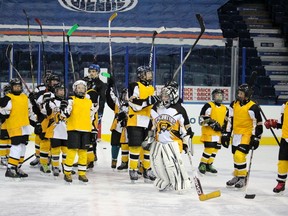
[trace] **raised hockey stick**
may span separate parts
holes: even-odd
[[[252,148],[250,156],[249,166],[248,169],[246,179],[245,195],[244,197],[247,199],[254,199],[256,195],[257,194],[249,194],[247,193],[248,189],[248,183],[250,175],[250,174],[252,163],[254,148]]]
[[[69,30],[67,33],[67,34],[68,50],[70,58],[71,66],[71,68],[73,76],[74,82],[76,81],[76,77],[75,72],[74,64],[71,48],[70,41],[70,37],[73,33],[74,32],[76,31],[79,26],[78,24],[74,24]]]
[[[193,178],[197,194],[198,194],[199,198],[200,201],[204,201],[218,197],[222,196],[221,195],[221,191],[220,190],[214,191],[210,193],[206,194],[204,194],[200,181],[197,174],[197,171],[195,171],[193,166],[191,153],[188,150],[187,153],[191,167],[192,167],[193,174]]]
[[[112,56],[113,58],[112,49],[112,42],[111,29],[111,25],[112,21],[116,18],[118,14],[116,12],[114,13],[110,16],[110,17],[108,21],[108,28],[109,44],[109,55],[110,71],[109,71],[113,78],[116,78],[114,77],[113,64],[113,60]],[[117,98],[119,99],[119,92],[115,81],[114,86],[114,90]]]
[[[39,24],[41,35],[42,52],[43,70],[44,74],[43,73],[43,77],[46,77],[46,56],[44,42],[43,32],[42,23],[39,18],[35,18],[35,21]]]
[[[28,15],[25,10],[24,8],[23,10],[24,15],[25,13],[27,24],[28,39],[29,41],[29,48],[30,64],[30,70],[32,81],[32,88],[34,92],[34,82],[35,84],[34,75],[33,61],[32,52],[32,45],[30,33],[30,19]]]
[[[196,17],[198,22],[200,26],[200,33],[196,39],[194,43],[188,52],[183,60],[174,73],[172,79],[172,81],[175,81],[175,79],[180,70],[188,58],[194,48],[202,36],[205,31],[205,24],[203,19],[201,15],[200,14],[196,14]]]
[[[166,30],[167,29],[163,26],[159,28],[154,31],[152,37],[152,42],[150,52],[149,65],[150,69],[152,66],[153,52],[155,39],[157,35]]]
[[[31,91],[28,86],[26,82],[24,80],[19,72],[13,64],[12,60],[10,59],[10,55],[9,55],[13,46],[12,44],[9,44],[6,49],[6,57],[13,69],[17,74],[19,78],[26,88],[29,93],[31,93]]]

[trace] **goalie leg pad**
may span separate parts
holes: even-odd
[[[158,142],[154,142],[151,146],[150,153],[150,161],[152,169],[156,178],[154,182],[155,187],[160,191],[162,191],[170,187],[170,182],[166,171],[165,166],[163,162],[162,153],[162,146],[164,145]]]
[[[191,188],[191,184],[189,179],[181,157],[177,142],[173,142],[166,144],[162,144],[163,146],[163,150],[162,154],[163,160],[166,170],[168,176],[171,184],[174,188],[176,190],[182,190],[189,189]]]

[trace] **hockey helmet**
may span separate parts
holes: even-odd
[[[22,81],[18,78],[14,78],[10,80],[9,84],[11,88],[11,93],[16,95],[20,95],[23,91]],[[20,86],[20,88],[19,88],[15,86]]]
[[[91,64],[88,69],[88,71],[95,70],[97,70],[95,71],[99,73],[100,71],[100,66],[97,64]]]
[[[63,84],[59,83],[58,84],[54,86],[55,92],[55,96],[60,99],[64,99],[65,95],[65,88]]]
[[[240,91],[244,92],[246,98],[249,99],[250,99],[253,93],[253,91],[249,85],[245,83],[243,84],[238,87],[238,91]]]
[[[221,89],[214,89],[212,92],[212,99],[215,103],[219,103],[219,104],[223,102],[224,95],[224,91]]]
[[[72,88],[75,95],[77,97],[83,98],[85,96],[87,89],[87,85],[85,81],[83,80],[78,80],[73,84]]]
[[[143,81],[150,82],[152,81],[153,76],[153,72],[151,68],[147,66],[139,66],[136,71],[138,79]],[[151,72],[152,76],[151,77],[147,77],[147,73],[150,72]]]

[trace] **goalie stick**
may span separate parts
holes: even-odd
[[[42,52],[43,69],[44,75],[43,73],[43,77],[46,77],[46,57],[45,50],[44,41],[43,32],[42,23],[39,18],[35,18],[35,21],[39,24],[41,36]]]
[[[149,68],[153,67],[152,66],[153,52],[155,39],[157,35],[166,30],[167,29],[163,26],[159,28],[154,31],[152,37],[152,42],[150,51],[149,64]]]
[[[67,35],[68,50],[70,58],[71,66],[72,73],[73,75],[73,79],[75,83],[76,80],[75,70],[74,68],[74,64],[71,48],[70,41],[70,37],[73,33],[74,32],[76,31],[79,26],[78,24],[74,24],[69,30],[69,32],[68,30],[66,37]]]
[[[183,60],[174,73],[172,79],[172,81],[175,81],[175,79],[180,70],[188,58],[194,48],[202,36],[205,31],[205,24],[203,19],[201,15],[200,14],[196,14],[196,17],[201,29],[200,34],[198,36],[190,49]]]
[[[197,175],[197,172],[195,171],[193,166],[191,153],[188,150],[187,153],[191,167],[192,167],[193,175],[193,179],[195,186],[196,191],[199,197],[200,202],[201,201],[204,201],[218,197],[222,196],[221,195],[221,191],[219,190],[211,192],[207,194],[204,194],[200,181]]]
[[[28,39],[29,41],[29,49],[30,65],[30,70],[32,81],[32,88],[34,92],[34,82],[35,84],[34,75],[33,61],[32,52],[32,45],[30,33],[30,19],[28,15],[25,10],[24,8],[23,10],[24,15],[25,13],[27,24]]]

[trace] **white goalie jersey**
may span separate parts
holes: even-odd
[[[156,131],[156,141],[163,143],[167,143],[175,141],[179,143],[180,141],[182,144],[182,138],[187,135],[187,132],[185,128],[184,121],[185,121],[183,116],[184,116],[183,110],[184,108],[179,104],[175,104],[167,108],[160,106],[154,106],[152,110],[151,111],[151,116],[153,120],[153,126]]]

